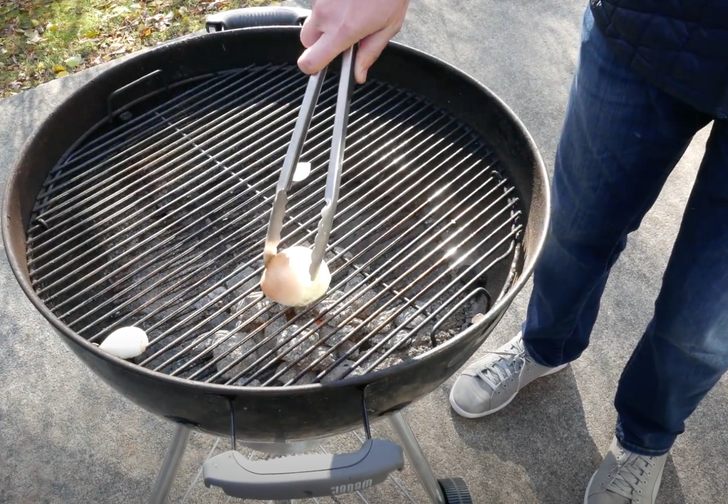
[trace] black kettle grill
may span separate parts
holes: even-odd
[[[257,294],[264,234],[275,183],[305,87],[305,77],[297,69],[299,25],[307,11],[288,8],[241,9],[209,17],[207,34],[177,40],[137,55],[101,73],[66,100],[32,135],[12,172],[4,199],[2,231],[10,264],[24,292],[74,352],[110,385],[149,411],[181,425],[151,498],[160,503],[168,490],[191,427],[256,443],[291,443],[353,429],[381,417],[389,417],[433,502],[471,502],[461,480],[437,481],[399,410],[438,387],[476,352],[531,273],[546,232],[549,201],[545,169],[531,137],[514,113],[488,89],[449,64],[397,43],[390,43],[364,84],[353,91],[340,200],[326,258],[332,272],[332,287],[325,298],[301,310],[281,310]],[[205,463],[206,483],[220,486],[231,495],[265,499],[289,499],[358,491],[382,480],[390,471],[402,467],[402,450],[392,441],[367,439],[358,453],[337,455],[299,455],[252,463],[234,449]],[[301,157],[312,164],[309,177],[294,188],[282,237],[285,244],[308,244],[318,213],[316,198],[322,192],[335,96],[336,68],[323,86]],[[113,329],[133,325],[147,330],[151,344],[142,356],[126,362],[98,349],[98,344]]]

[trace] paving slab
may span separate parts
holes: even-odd
[[[579,503],[589,477],[610,442],[615,415],[611,404],[619,375],[647,322],[709,131],[698,134],[639,231],[634,233],[607,286],[590,349],[566,371],[533,383],[506,409],[486,419],[472,421],[459,418],[446,405],[451,380],[407,410],[407,415],[437,474],[466,477],[477,503]],[[2,254],[0,268],[0,503],[88,503],[145,502],[174,426],[145,412],[105,385],[77,360],[23,296]],[[578,47],[582,1],[534,1],[461,0],[457,1],[413,0],[407,23],[398,39],[453,63],[490,87],[516,111],[533,135],[549,165],[553,158]],[[724,378],[700,405],[671,453],[658,503],[725,502],[728,486],[724,465],[728,452],[724,420],[728,414],[728,384]],[[50,109],[102,69],[96,68],[47,84],[0,102],[0,189],[25,139]],[[170,497],[170,502],[199,503],[228,502],[220,491],[204,489],[199,476],[200,463],[209,455],[220,452],[228,441],[194,432]],[[512,337],[524,317],[528,292],[521,293],[477,356]],[[426,502],[410,466],[397,480],[410,491],[410,501],[393,482],[369,496],[371,502]],[[333,443],[337,446],[354,446],[351,437]]]

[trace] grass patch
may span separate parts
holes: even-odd
[[[53,79],[65,76],[76,71],[117,58],[123,55],[203,28],[205,16],[209,13],[235,8],[276,3],[269,0],[0,0],[0,98],[9,96]]]

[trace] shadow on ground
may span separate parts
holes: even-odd
[[[597,447],[589,432],[575,376],[570,367],[558,374],[538,380],[522,391],[510,405],[503,410],[485,418],[472,420],[461,418],[451,410],[451,417],[455,430],[465,445],[506,463],[512,463],[523,468],[537,500],[543,503],[582,503],[584,491],[591,475],[602,459],[601,449],[606,451],[606,447]],[[685,503],[674,466],[670,458],[666,468],[660,502]]]

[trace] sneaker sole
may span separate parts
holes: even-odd
[[[588,504],[589,491],[590,489],[597,472],[595,471],[593,475],[591,477],[588,483],[585,493],[584,497],[583,504]]]
[[[568,367],[568,363],[556,367],[541,375],[517,390],[515,394],[504,403],[494,409],[488,410],[482,413],[472,413],[464,411],[458,406],[453,397],[454,386],[450,391],[449,398],[450,405],[457,414],[465,418],[472,419],[481,418],[496,413],[510,404],[515,398],[520,390],[537,379],[554,374]]]

